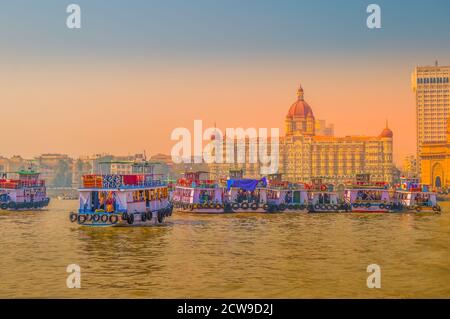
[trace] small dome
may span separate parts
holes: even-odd
[[[300,86],[297,92],[298,98],[296,102],[292,104],[287,115],[289,117],[301,117],[305,118],[309,117],[314,118],[314,115],[312,109],[307,102],[304,101],[304,92],[302,87]]]
[[[379,137],[384,138],[393,138],[393,132],[388,128],[388,124],[386,121],[386,126],[383,130],[379,136]]]

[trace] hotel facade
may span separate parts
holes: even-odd
[[[280,138],[279,149],[279,168],[277,172],[283,174],[284,180],[310,182],[314,178],[321,178],[326,182],[340,184],[355,178],[356,174],[365,173],[371,174],[371,180],[393,182],[394,173],[393,156],[393,132],[386,126],[378,136],[355,136],[335,137],[332,131],[332,125],[327,131],[316,131],[318,121],[316,120],[312,109],[304,98],[304,91],[301,86],[297,92],[297,99],[290,107],[285,119],[285,136]],[[256,178],[261,176],[261,165],[257,163],[246,163],[234,164],[210,164],[210,170],[214,175],[223,177],[227,175],[229,170],[244,170],[245,176]],[[249,143],[248,138],[245,142],[245,148],[248,152]],[[226,157],[225,147],[223,151]]]
[[[447,166],[445,161],[446,155],[442,152],[446,148],[448,134],[447,123],[450,113],[450,86],[449,82],[450,72],[450,66],[439,66],[437,63],[433,66],[419,66],[414,69],[412,76],[412,88],[415,94],[416,102],[417,153],[419,174],[423,183],[438,187],[450,184],[450,180],[445,177],[447,170]]]

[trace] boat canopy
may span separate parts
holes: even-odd
[[[262,187],[266,187],[267,185],[267,181],[265,177],[261,178],[263,179],[231,179],[227,180],[227,190],[229,190],[233,187],[234,188],[239,188],[248,191],[254,191],[258,185],[260,183]]]

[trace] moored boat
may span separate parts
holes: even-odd
[[[347,186],[344,192],[344,200],[351,208],[351,212],[366,213],[384,213],[393,212],[401,210],[401,205],[391,195],[388,183],[384,182],[370,182],[370,174],[358,174],[355,183]]]
[[[307,206],[308,198],[307,191],[303,183],[292,183],[282,180],[282,174],[273,174],[268,176],[267,195],[267,201],[268,207],[271,212],[299,212],[305,210]]]
[[[339,198],[338,193],[334,191],[334,186],[330,184],[324,184],[320,178],[314,178],[311,185],[307,185],[308,195],[308,202],[307,209],[309,213],[332,213],[347,212],[350,210],[350,206],[346,203],[341,201]]]
[[[87,175],[83,176],[83,187],[79,189],[79,208],[78,213],[70,212],[70,220],[84,226],[97,226],[101,227],[116,226],[147,226],[163,224],[166,218],[172,214],[172,207],[168,199],[169,195],[167,185],[152,174],[129,174],[125,175],[114,174],[110,175]]]
[[[199,171],[197,172],[186,172],[183,177],[177,181],[172,193],[172,202],[176,211],[187,213],[221,213],[226,212],[225,206],[223,202],[223,187],[215,181],[209,179],[209,172]]]
[[[48,206],[50,200],[46,194],[46,189],[45,180],[39,179],[40,173],[30,169],[28,170],[23,170],[13,173],[7,174],[5,173],[0,180],[0,208],[3,210],[37,210]],[[11,174],[16,175],[18,178],[8,178]]]
[[[437,202],[437,196],[435,192],[431,192],[428,185],[420,184],[418,178],[401,178],[400,183],[395,191],[395,197],[399,203],[401,203],[403,210],[409,212],[428,213],[432,212],[439,213],[441,209]]]

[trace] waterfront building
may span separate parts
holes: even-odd
[[[29,166],[33,164],[31,160],[27,160],[18,155],[15,155],[10,158],[5,158],[7,157],[0,156],[0,173],[14,172],[27,169]]]
[[[422,183],[430,185],[436,188],[448,188],[450,185],[450,118],[447,119],[446,140],[442,142],[426,142],[422,144],[420,155],[421,159],[421,166],[422,170],[421,175],[421,179]]]
[[[315,120],[315,133],[316,135],[327,136],[334,136],[334,125],[332,124],[327,124],[325,120]]]
[[[317,123],[311,106],[304,100],[304,89],[300,86],[297,92],[297,100],[290,106],[285,121],[285,136],[280,138],[279,149],[279,169],[278,173],[282,173],[285,180],[310,182],[314,178],[320,177],[326,182],[338,184],[355,178],[356,174],[369,173],[374,181],[384,181],[392,183],[394,179],[393,150],[393,132],[386,126],[378,136],[354,136],[336,137],[329,133],[322,136],[321,131],[316,131]],[[260,177],[261,167],[259,163],[252,164],[248,162],[248,152],[250,142],[248,138],[244,140],[247,160],[240,164],[210,164],[211,171],[218,176],[225,176],[229,170],[243,169],[246,177],[256,178]],[[226,147],[224,153],[226,158]]]
[[[382,181],[393,182],[393,132],[386,126],[378,136],[350,136],[340,137],[319,135],[310,124],[315,120],[312,108],[304,99],[304,91],[301,86],[297,91],[298,98],[291,106],[285,119],[286,129],[286,134],[282,141],[283,147],[282,157],[283,163],[283,173],[287,179],[309,181],[313,178],[320,177],[327,182],[338,184],[354,178],[356,174],[369,173],[374,181]]]
[[[417,178],[418,176],[418,168],[417,157],[414,155],[409,155],[404,158],[402,168],[402,174],[404,177],[411,178]]]
[[[434,144],[445,143],[447,138],[446,133],[446,127],[447,119],[450,114],[450,86],[449,82],[450,72],[450,66],[439,66],[437,62],[434,66],[417,66],[414,70],[412,76],[412,87],[415,94],[416,102],[416,118],[417,140],[417,149],[419,174],[423,174],[423,168],[421,164],[421,160],[422,147],[424,143],[430,143]]]

